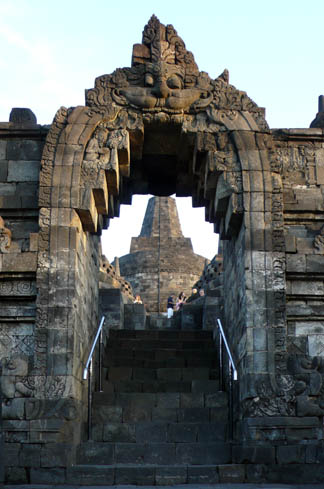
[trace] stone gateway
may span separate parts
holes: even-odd
[[[95,79],[95,87],[86,91],[86,105],[58,110],[50,127],[39,125],[30,109],[12,109],[9,121],[0,123],[0,358],[2,365],[2,423],[5,441],[5,476],[7,483],[44,483],[141,484],[232,482],[298,482],[323,483],[324,349],[324,167],[323,98],[311,129],[269,129],[264,112],[243,92],[231,85],[226,69],[216,80],[198,69],[193,56],[172,25],[163,26],[154,15],[143,30],[142,43],[133,45],[132,66]],[[219,391],[217,354],[210,329],[218,317],[202,308],[202,321],[192,330],[131,331],[123,320],[123,308],[131,296],[126,282],[119,281],[114,304],[118,309],[104,327],[104,393],[94,394],[92,413],[92,443],[86,441],[88,385],[83,379],[84,369],[102,312],[112,305],[100,301],[100,271],[102,267],[100,234],[112,218],[118,217],[120,205],[131,203],[133,194],[151,194],[163,199],[172,195],[192,197],[193,206],[205,206],[205,217],[220,235],[223,260],[222,278],[214,291],[222,284],[221,318],[238,373],[237,390],[232,413],[233,434],[227,426],[227,393]],[[126,289],[128,299],[120,296]]]

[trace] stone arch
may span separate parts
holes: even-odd
[[[172,161],[171,168],[172,186],[161,185],[161,195],[175,193],[192,197],[194,206],[205,206],[207,220],[215,224],[215,229],[224,241],[225,293],[226,326],[244,383],[243,401],[257,396],[259,383],[271,377],[273,390],[277,390],[276,375],[281,371],[280,354],[283,338],[284,317],[280,317],[285,297],[282,214],[282,190],[279,176],[271,164],[272,137],[264,117],[264,112],[247,95],[229,84],[227,71],[212,81],[206,73],[199,72],[193,58],[172,26],[164,26],[153,16],[144,30],[143,43],[134,46],[132,66],[98,78],[93,89],[86,91],[86,105],[69,109],[61,108],[56,115],[48,135],[43,154],[40,181],[39,203],[40,211],[39,251],[37,279],[38,293],[34,367],[37,374],[35,397],[55,398],[59,396],[74,398],[80,406],[82,400],[81,373],[88,345],[84,338],[90,338],[98,319],[96,273],[98,264],[99,236],[108,219],[118,215],[120,203],[130,203],[132,193],[143,193],[157,183],[153,172],[147,170],[149,164],[157,160],[157,176],[168,156]],[[166,152],[161,142],[160,137],[165,139]],[[145,170],[149,175],[147,181],[143,180]]]

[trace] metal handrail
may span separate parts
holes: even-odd
[[[92,421],[91,417],[92,405],[92,391],[91,387],[92,367],[92,362],[94,351],[99,337],[99,363],[98,367],[99,371],[99,391],[102,392],[102,330],[105,320],[105,316],[102,316],[98,329],[91,348],[86,365],[83,371],[83,380],[88,380],[88,440],[90,440],[92,436]]]
[[[220,384],[221,390],[224,390],[224,383],[223,354],[223,344],[224,342],[229,361],[229,438],[233,441],[234,427],[234,386],[233,382],[238,380],[238,374],[224,331],[221,322],[219,318],[217,318],[218,327],[219,331],[219,358],[220,380]],[[214,335],[214,341],[215,339],[215,333]]]
[[[91,363],[95,347],[99,337],[101,334],[103,325],[105,321],[105,316],[102,316],[96,335],[91,348],[87,362],[83,372],[83,380],[86,380],[88,376],[89,367]],[[101,342],[100,340],[100,342],[99,345]]]
[[[223,329],[221,322],[219,318],[217,318],[218,326],[222,336],[227,352],[233,371],[233,379],[234,381],[238,380],[238,375],[232,355]]]

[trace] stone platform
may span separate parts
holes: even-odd
[[[222,484],[203,485],[204,489],[319,489],[324,486],[321,484],[292,484],[294,485],[287,484],[256,484],[252,483],[244,484],[229,484],[226,483]],[[139,486],[130,485],[97,486],[63,485],[36,485],[33,484],[29,485],[25,485],[19,486],[19,489],[138,489]],[[199,484],[190,485],[164,486],[164,489],[201,489],[201,485]],[[17,489],[17,485],[5,485],[3,489]],[[143,489],[156,489],[157,486],[140,486]]]

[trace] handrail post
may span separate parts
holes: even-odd
[[[102,328],[100,332],[99,345],[99,366],[98,364],[99,372],[99,392],[102,392],[102,339],[103,335],[102,334]]]
[[[234,427],[234,413],[233,392],[233,368],[231,363],[229,360],[229,437],[230,441],[233,441]]]
[[[92,393],[91,382],[92,360],[90,360],[89,368],[88,373],[88,440],[91,440],[92,438]]]
[[[219,368],[220,386],[220,390],[223,391],[224,391],[224,378],[223,359],[223,341],[221,332],[219,330]]]
[[[105,316],[102,316],[97,332],[90,351],[86,365],[83,371],[83,380],[86,380],[88,377],[88,440],[92,439],[92,388],[91,383],[92,379],[93,356],[96,345],[99,337],[99,359],[98,363],[99,371],[98,379],[99,383],[99,389],[102,393],[102,334],[102,330],[105,320]]]
[[[227,372],[224,372],[223,357],[223,345],[226,351],[228,359],[228,380],[229,385],[228,394],[228,420],[229,424],[228,429],[228,433],[230,441],[233,441],[234,433],[234,383],[238,378],[238,373],[227,341],[221,322],[219,318],[217,318],[217,322],[219,333],[219,361],[220,383],[220,388],[225,391],[225,376]],[[216,329],[214,329],[214,341],[216,338]]]

